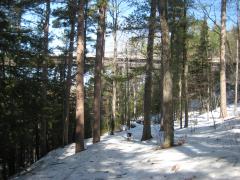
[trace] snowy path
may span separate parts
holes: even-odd
[[[231,119],[224,122],[216,118],[217,123],[216,130],[212,125],[212,121],[206,121],[206,115],[202,115],[197,117],[198,122],[194,131],[191,132],[191,128],[188,129],[176,130],[176,141],[183,139],[187,142],[183,145],[168,149],[158,150],[156,143],[156,139],[146,142],[141,142],[140,139],[143,126],[139,125],[132,130],[134,138],[132,141],[127,141],[124,132],[119,133],[113,136],[104,136],[99,144],[92,145],[88,145],[88,149],[78,154],[74,154],[74,143],[62,149],[60,148],[50,152],[47,156],[43,158],[32,166],[24,175],[13,178],[22,180],[39,179],[51,179],[62,180],[66,179],[79,180],[91,180],[122,179],[130,180],[139,179],[171,179],[182,180],[205,179],[240,179],[240,119]],[[153,127],[152,132],[156,132],[156,127]]]

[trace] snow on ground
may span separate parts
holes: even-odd
[[[126,132],[117,133],[113,136],[104,135],[100,143],[92,145],[89,140],[86,141],[87,149],[80,153],[74,155],[75,144],[68,145],[64,148],[57,149],[50,152],[43,158],[34,164],[19,176],[14,177],[13,179],[26,180],[50,179],[63,180],[67,179],[72,180],[91,180],[122,179],[130,180],[139,179],[171,179],[182,180],[205,179],[232,179],[240,180],[240,119],[231,117],[226,120],[218,119],[219,113],[219,108],[211,113],[209,121],[206,114],[199,115],[194,112],[190,118],[190,127],[187,129],[179,129],[176,124],[175,142],[186,142],[182,145],[167,149],[162,149],[158,148],[161,136],[158,130],[158,126],[153,125],[152,128],[153,139],[149,141],[141,142],[142,125],[137,125],[137,127],[131,130],[133,137],[129,142],[126,137]],[[228,106],[229,115],[233,110],[233,106]],[[215,120],[215,128],[213,125]]]

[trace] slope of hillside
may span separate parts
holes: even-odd
[[[176,129],[175,141],[183,145],[174,147],[170,149],[160,149],[158,145],[161,140],[157,125],[152,125],[152,131],[154,138],[150,141],[142,142],[140,141],[142,129],[142,125],[137,124],[136,128],[132,129],[133,137],[129,142],[126,138],[126,132],[120,132],[113,136],[104,135],[100,143],[92,145],[89,140],[86,142],[87,146],[86,150],[78,154],[74,154],[75,144],[68,145],[64,148],[60,148],[53,151],[37,162],[20,175],[13,178],[21,180],[40,179],[56,179],[60,180],[69,179],[93,180],[116,179],[174,179],[178,180],[207,179],[240,179],[240,119],[232,117],[226,120],[217,119],[219,109],[210,114],[211,119],[207,120],[207,115],[192,114],[190,121],[190,127],[187,129]],[[232,107],[228,107],[229,113],[232,112]],[[213,125],[215,120],[215,128]]]

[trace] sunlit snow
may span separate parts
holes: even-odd
[[[149,141],[141,142],[142,125],[137,124],[136,128],[131,129],[133,136],[129,142],[126,136],[126,132],[117,133],[113,136],[105,135],[102,138],[100,143],[92,145],[90,139],[86,140],[87,149],[80,153],[74,154],[75,148],[75,144],[71,144],[65,147],[54,150],[50,152],[43,158],[34,164],[18,176],[13,179],[35,179],[53,179],[62,180],[66,179],[73,180],[95,180],[116,179],[137,180],[146,179],[171,179],[182,180],[205,179],[240,179],[240,119],[232,116],[233,106],[229,106],[228,109],[229,118],[225,120],[219,118],[219,109],[212,112],[207,121],[207,114],[192,113],[190,120],[190,125],[188,129],[179,129],[178,123],[175,123],[175,142],[185,143],[183,145],[174,147],[169,149],[160,149],[159,146],[161,136],[158,125],[152,125],[152,133],[154,138]],[[214,128],[214,120],[216,125]]]

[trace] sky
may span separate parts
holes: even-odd
[[[195,0],[194,7],[193,7],[188,10],[188,14],[193,16],[198,19],[203,19],[204,15],[203,11],[203,7],[206,8],[206,12],[208,13],[211,18],[210,20],[208,17],[208,25],[212,28],[214,24],[212,20],[216,20],[217,23],[220,24],[221,6],[221,0],[216,0],[212,1],[206,0]],[[64,45],[61,39],[59,38],[64,31],[61,29],[52,28],[52,24],[53,16],[50,21],[50,33],[54,35],[53,36],[54,40],[50,43],[50,47],[54,49],[53,53],[56,54],[60,54],[60,53],[56,48],[56,46],[60,45]],[[228,3],[227,8],[227,30],[231,29],[236,22],[237,18],[236,13],[236,0],[231,0],[231,3]],[[128,39],[128,38],[132,35],[128,33],[124,33],[119,31],[117,40],[118,44],[118,51],[123,51],[126,46]],[[120,23],[123,22],[124,18],[125,17],[129,15],[134,9],[134,7],[129,7],[127,3],[122,3],[120,7],[121,14],[119,19]],[[105,37],[106,42],[105,43],[106,55],[112,52],[113,50],[113,38],[111,34],[111,33]],[[30,13],[24,15],[24,18],[32,21],[36,20],[36,16]],[[95,49],[91,47],[93,46],[88,45],[88,48],[91,55],[95,55]],[[54,9],[61,5],[54,3],[51,8]],[[94,34],[89,35],[94,39],[96,39],[96,35]],[[109,23],[111,20],[108,13],[107,20]]]
[[[204,17],[203,9],[207,10],[205,11],[211,18],[212,19],[208,18],[207,19],[209,27],[213,27],[214,25],[213,19],[214,20],[220,25],[221,17],[221,0],[212,0],[214,1],[208,0],[195,0],[195,4],[193,8],[189,9],[190,13],[194,15],[195,18],[199,19],[203,19]],[[227,18],[226,25],[228,30],[232,28],[234,24],[235,26],[236,24],[237,19],[236,6],[236,0],[229,0],[227,4]]]

